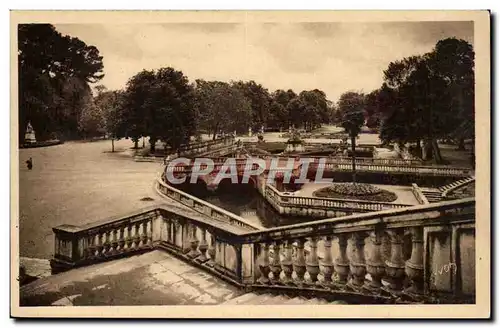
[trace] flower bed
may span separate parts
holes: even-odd
[[[330,198],[347,199],[353,199],[384,202],[392,202],[397,199],[397,195],[394,193],[369,184],[359,183],[336,183],[331,186],[320,189],[312,193],[316,197]]]

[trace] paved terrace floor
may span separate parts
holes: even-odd
[[[219,304],[239,296],[244,292],[214,276],[187,264],[162,251],[156,250],[144,254],[76,269],[35,281],[22,287],[20,291],[20,306],[49,306],[128,305],[206,305]]]

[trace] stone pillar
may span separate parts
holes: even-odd
[[[403,257],[403,242],[404,230],[401,228],[389,230],[389,233],[391,245],[391,255],[390,260],[386,261],[386,273],[388,278],[389,286],[388,290],[393,293],[398,294],[400,293],[403,286],[403,281],[405,273],[405,263]]]
[[[198,262],[203,263],[207,261],[208,260],[208,256],[207,258],[206,253],[208,249],[208,245],[206,237],[206,229],[202,228],[200,228],[201,230],[201,240],[199,244],[198,248],[200,252],[200,256],[197,259]]]
[[[332,282],[333,267],[331,249],[331,245],[332,245],[330,236],[329,236],[325,238],[324,245],[324,250],[325,254],[324,256],[322,265],[324,269],[323,272],[324,282],[327,284]]]
[[[338,234],[339,251],[339,255],[335,260],[334,266],[335,270],[338,276],[338,282],[340,285],[344,285],[347,283],[347,279],[349,274],[349,261],[347,255],[347,234]]]
[[[406,293],[418,296],[422,295],[424,293],[423,282],[424,284],[423,247],[423,227],[411,227],[412,241],[412,250],[410,259],[406,263],[406,273],[411,281],[411,286],[405,290]]]
[[[369,258],[366,262],[367,271],[370,275],[372,280],[366,286],[369,290],[374,291],[378,291],[382,285],[381,280],[385,273],[385,266],[382,260],[381,252],[382,234],[383,231],[376,229],[370,233],[370,239],[372,243],[370,250],[370,254]]]
[[[270,280],[269,279],[270,268],[269,261],[269,246],[266,242],[261,245],[261,253],[258,261],[258,265],[261,275],[259,279],[259,283],[264,284],[269,284]]]
[[[320,271],[319,268],[319,263],[317,253],[317,239],[316,237],[312,237],[311,239],[310,237],[310,252],[307,263],[306,264],[307,271],[311,280],[312,284],[317,282],[317,277]]]
[[[284,274],[284,278],[283,283],[288,284],[293,282],[292,279],[293,270],[292,253],[292,241],[289,240],[284,247],[285,252],[285,256],[283,261],[281,263]]]
[[[271,271],[273,276],[272,283],[276,284],[279,283],[280,279],[280,274],[282,270],[280,258],[280,242],[276,241],[273,246],[273,259],[271,263],[270,268]]]
[[[305,258],[304,253],[304,240],[300,238],[297,242],[296,257],[295,262],[293,265],[293,267],[297,277],[297,282],[300,286],[304,281],[304,277],[306,270]]]
[[[361,232],[357,232],[352,234],[353,248],[354,246],[353,255],[350,264],[350,269],[353,277],[350,283],[351,286],[357,288],[363,286],[365,278],[366,272],[366,267],[364,253],[365,237],[365,233]]]

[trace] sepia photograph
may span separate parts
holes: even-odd
[[[160,11],[11,11],[11,315],[17,317],[258,318],[488,318],[490,314],[490,13],[486,11],[336,11],[310,12],[208,11],[202,12]]]

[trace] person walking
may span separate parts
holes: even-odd
[[[33,161],[31,157],[26,161],[27,167],[29,170],[32,170],[33,166]]]

